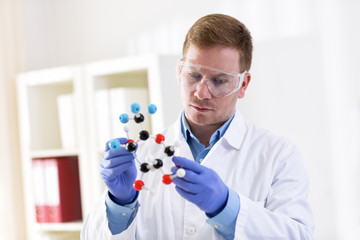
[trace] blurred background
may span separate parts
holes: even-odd
[[[239,101],[238,108],[248,120],[287,138],[296,143],[300,149],[309,175],[311,185],[309,199],[312,206],[316,225],[314,240],[345,240],[360,239],[360,92],[359,66],[360,46],[360,1],[342,0],[279,0],[267,1],[253,0],[191,1],[155,0],[151,1],[97,0],[0,0],[0,178],[0,239],[26,239],[21,167],[19,145],[19,135],[15,77],[17,73],[114,58],[152,54],[181,54],[183,40],[188,29],[199,18],[210,13],[226,13],[242,21],[251,32],[254,42],[252,80],[245,99]]]

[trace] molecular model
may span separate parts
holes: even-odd
[[[145,119],[144,115],[140,113],[140,105],[137,103],[133,103],[131,106],[131,112],[135,115],[131,119],[128,114],[124,113],[120,115],[119,119],[121,123],[126,124],[129,120],[133,120],[142,127],[139,133],[139,139],[135,141],[129,138],[129,134],[130,128],[126,125],[124,125],[124,131],[126,132],[128,141],[124,144],[125,149],[133,154],[135,160],[139,163],[140,167],[141,174],[140,179],[136,180],[133,185],[134,189],[138,191],[145,189],[151,193],[151,190],[146,188],[144,183],[142,180],[143,175],[149,171],[160,170],[163,175],[162,182],[167,185],[172,183],[172,179],[175,177],[184,177],[186,173],[184,169],[179,168],[175,174],[165,174],[161,169],[163,165],[163,160],[159,158],[154,158],[148,155],[145,157],[144,161],[140,161],[136,155],[137,143],[140,141],[145,141],[149,139],[154,139],[156,143],[164,147],[164,153],[169,157],[174,155],[177,144],[166,146],[164,142],[165,138],[162,134],[158,134],[154,136],[150,135],[148,131],[144,130],[142,124]],[[111,150],[116,150],[121,146],[120,141],[116,139],[109,142],[109,146]],[[156,105],[152,104],[148,104],[147,109],[149,114],[153,114],[156,113],[157,109]]]

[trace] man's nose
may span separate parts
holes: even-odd
[[[194,94],[195,96],[201,100],[205,99],[209,99],[211,98],[211,94],[208,87],[206,78],[202,79],[200,83],[198,83],[196,90]]]

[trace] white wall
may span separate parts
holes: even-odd
[[[343,4],[339,2],[329,4],[323,9],[320,21],[322,29],[323,73],[323,77],[327,82],[328,117],[330,126],[330,140],[331,158],[333,166],[335,197],[337,219],[336,223],[340,231],[339,235],[341,239],[359,239],[360,233],[359,225],[360,219],[359,214],[360,210],[359,205],[359,186],[360,178],[359,174],[360,154],[359,146],[360,140],[360,96],[359,92],[360,88],[359,75],[358,77],[360,49],[358,45],[360,41],[359,15],[360,1],[352,4]]]
[[[73,0],[23,0],[25,33],[28,70],[80,63],[96,60],[149,53],[181,53],[182,44],[186,31],[197,18],[209,13],[219,12],[229,14],[244,22],[252,32],[255,46],[252,73],[253,77],[245,99],[240,102],[238,107],[246,117],[260,125],[288,138],[296,143],[301,149],[311,182],[310,198],[316,222],[315,239],[360,239],[359,177],[360,97],[359,91],[360,87],[358,73],[360,50],[358,46],[360,35],[359,18],[360,3],[354,1],[298,0],[256,1],[252,0],[244,1],[229,0],[221,1],[167,1]]]
[[[0,0],[0,166],[0,239],[10,239],[19,240],[25,238],[25,221],[23,218],[24,213],[22,187],[22,178],[20,173],[21,169],[19,146],[17,113],[16,100],[15,75],[24,69],[23,62],[24,58],[23,51],[23,45],[21,13],[21,0]]]

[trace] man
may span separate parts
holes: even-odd
[[[144,190],[139,193],[132,186],[138,175],[133,155],[123,148],[112,150],[107,147],[101,165],[101,175],[108,189],[85,221],[81,235],[83,239],[272,239],[312,239],[313,221],[310,207],[306,199],[308,192],[308,179],[297,148],[286,140],[261,129],[245,121],[239,113],[235,111],[237,99],[243,98],[251,79],[250,70],[252,55],[252,40],[249,32],[243,24],[230,16],[219,14],[212,14],[199,19],[191,28],[186,37],[183,48],[183,57],[178,65],[178,78],[184,110],[177,121],[164,133],[167,143],[177,142],[179,146],[174,157],[164,161],[164,172],[169,171],[175,172],[180,167],[186,170],[185,177],[174,177],[173,182],[175,187],[162,184],[160,180],[162,173],[158,171],[142,175],[147,188],[155,192],[152,196]],[[161,156],[163,150],[151,142],[147,141],[139,144],[137,154],[142,159],[149,153],[154,156]],[[127,139],[120,139],[120,143],[125,143]]]

